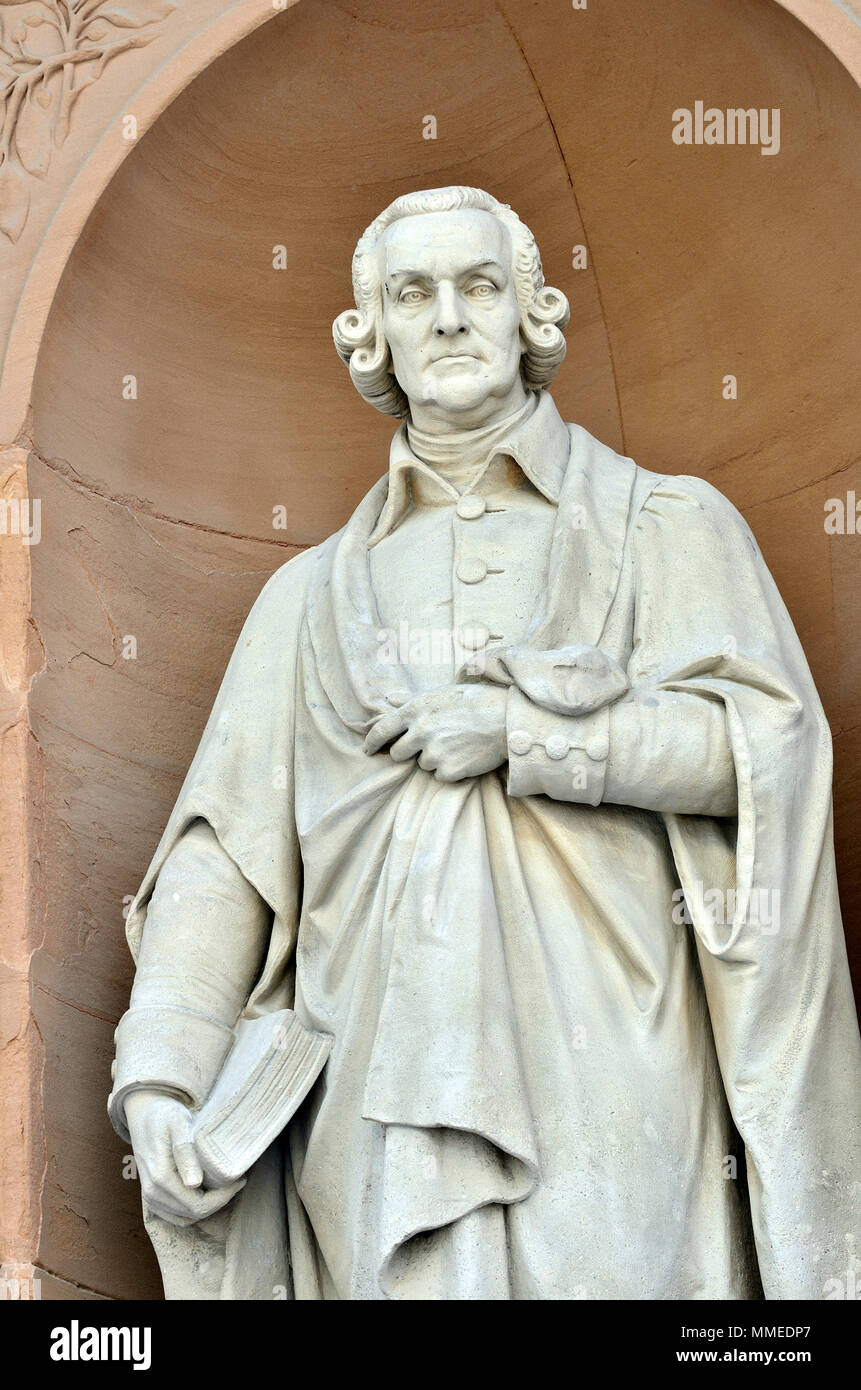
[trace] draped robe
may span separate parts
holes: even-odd
[[[186,828],[201,818],[273,912],[268,954],[245,1014],[294,1005],[300,1020],[335,1039],[328,1066],[297,1116],[222,1214],[182,1230],[147,1215],[169,1297],[419,1299],[642,1298],[814,1298],[857,1257],[860,1048],[838,905],[832,843],[830,735],[800,644],[748,527],[730,504],[703,480],[650,474],[570,425],[571,449],[552,540],[547,587],[525,643],[539,671],[572,644],[594,644],[623,668],[637,697],[677,690],[723,706],[735,765],[737,820],[508,794],[505,768],[454,784],[361,747],[367,729],[411,688],[410,670],[380,662],[380,615],[366,548],[387,496],[382,478],[340,532],[277,571],[260,596],[239,639],[200,746],[127,923],[136,953],[159,868]],[[778,927],[755,910],[764,897],[780,906]]]

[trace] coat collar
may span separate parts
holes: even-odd
[[[570,436],[551,396],[542,389],[535,409],[495,445],[492,458],[504,453],[513,458],[529,481],[552,503],[558,503],[570,449]],[[433,478],[443,489],[451,491],[453,500],[457,500],[457,490],[436,471],[416,456],[409,446],[406,428],[403,423],[393,438],[390,450],[387,497],[377,523],[368,541],[368,547],[374,546],[394,529],[404,517],[411,504],[409,481],[413,470]]]

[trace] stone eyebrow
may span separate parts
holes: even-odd
[[[406,268],[397,268],[388,272],[387,279],[414,277],[418,279],[431,280],[435,278],[425,270]],[[466,274],[472,273],[478,270],[492,268],[497,270],[504,274],[504,266],[492,259],[487,259],[470,266],[457,278],[461,278]]]

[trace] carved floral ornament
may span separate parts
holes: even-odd
[[[173,0],[0,0],[0,99],[2,103],[2,133],[0,137],[0,231],[13,242],[19,238],[29,215],[32,179],[46,176],[54,151],[60,148],[68,133],[71,115],[78,97],[101,76],[110,61],[123,52],[148,45],[156,35],[152,28],[177,7]]]

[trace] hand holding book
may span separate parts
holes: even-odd
[[[236,1027],[234,1044],[204,1105],[196,1113],[173,1096],[147,1088],[132,1093],[126,1098],[125,1111],[140,1176],[144,1200],[152,1212],[175,1225],[185,1226],[221,1210],[244,1185],[245,1174],[285,1127],[325,1066],[333,1039],[304,1027],[291,1010],[283,1010],[253,1020],[241,1019]]]
[[[125,1112],[137,1165],[143,1200],[150,1212],[173,1225],[186,1226],[213,1215],[228,1203],[245,1184],[244,1177],[230,1184],[204,1187],[205,1176],[193,1143],[194,1113],[183,1102],[168,1094],[143,1087],[126,1097]]]

